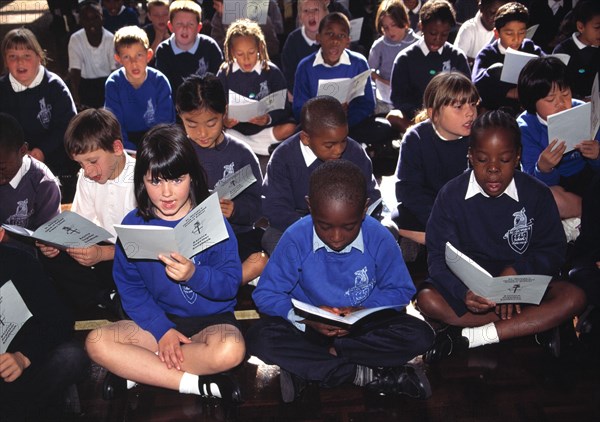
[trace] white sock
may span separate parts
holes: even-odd
[[[180,381],[179,392],[185,394],[191,394],[200,395],[199,387],[198,382],[199,378],[198,375],[191,374],[186,372],[184,372]]]
[[[469,348],[477,347],[488,344],[498,343],[499,341],[498,333],[494,323],[489,323],[479,327],[463,328],[462,332],[462,336],[466,337],[469,342]]]
[[[128,390],[133,388],[133,387],[137,386],[137,382],[129,380],[126,380],[126,386]]]

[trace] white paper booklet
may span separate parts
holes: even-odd
[[[531,60],[540,56],[508,48],[505,53],[505,57],[500,79],[505,82],[517,84],[520,72],[527,63]],[[565,54],[553,54],[552,56],[560,59],[566,66],[570,60],[570,56]]]
[[[36,239],[46,244],[62,249],[71,248],[84,248],[109,239],[113,237],[111,233],[87,219],[74,212],[68,211],[64,211],[34,231],[19,226],[3,224],[2,227],[8,231],[19,235]]]
[[[594,139],[600,125],[600,95],[598,91],[598,75],[596,75],[593,86],[592,91],[591,101],[549,116],[547,120],[548,130],[548,141],[549,143],[556,139],[560,141],[564,141],[567,147],[565,153],[572,151],[576,145],[582,141]]]
[[[310,304],[292,298],[292,304],[297,311],[298,314],[312,320],[321,320],[334,325],[351,326],[365,317],[374,313],[387,309],[406,307],[406,305],[392,305],[372,308],[359,310],[346,315],[337,315]]]
[[[535,34],[539,27],[539,24],[535,24],[528,28],[527,29],[525,38],[531,40]]]
[[[350,21],[350,32],[349,34],[351,43],[352,42],[358,42],[360,38],[361,33],[364,20],[364,17],[359,17],[361,18],[357,18]]]
[[[505,303],[524,303],[539,304],[552,277],[545,275],[522,275],[494,277],[474,261],[447,242],[445,250],[445,261],[452,272],[472,291],[476,294],[500,304]]]
[[[0,289],[0,354],[5,353],[9,345],[20,329],[32,315],[12,281],[7,281]]]
[[[389,104],[391,104],[391,85],[382,82],[378,78],[375,82],[377,91],[377,98]]]
[[[223,14],[222,21],[224,25],[228,25],[241,18],[248,18],[262,25],[266,24],[267,20],[269,4],[269,0],[223,0]]]
[[[177,252],[184,256],[189,258],[222,241],[229,237],[226,229],[217,194],[213,194],[196,207],[182,220],[174,228],[159,226],[129,225],[118,225],[114,226],[128,258],[135,259],[148,259],[157,260],[159,254],[168,255],[172,252]]]
[[[233,199],[251,185],[257,181],[252,171],[251,164],[246,165],[226,178],[222,179],[214,190],[218,195],[219,199]]]
[[[228,117],[239,121],[240,122],[247,122],[252,118],[264,115],[272,111],[280,109],[284,109],[287,97],[287,90],[283,89],[272,93],[258,101],[243,96],[231,90],[229,92]]]
[[[352,78],[340,78],[320,80],[319,79],[317,95],[327,95],[332,96],[342,103],[349,103],[355,98],[364,95],[365,86],[370,76],[371,70],[367,70]]]
[[[368,206],[366,213],[366,215],[372,215],[375,210],[382,202],[382,198],[380,198],[378,199]]]

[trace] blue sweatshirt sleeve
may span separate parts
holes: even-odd
[[[540,155],[548,145],[547,132],[541,123],[536,119],[538,117],[525,112],[518,117],[517,122],[521,131],[522,141],[522,150],[521,161],[524,172],[533,176],[545,183],[548,186],[558,185],[560,178],[559,171],[555,168],[546,173],[542,172],[538,169],[537,164]]]
[[[58,76],[54,75],[49,81],[51,92],[51,109],[52,117],[49,131],[45,136],[47,139],[37,145],[47,158],[55,152],[64,149],[64,133],[71,119],[76,113],[75,105],[69,90],[62,80]],[[46,76],[50,73],[46,71]]]
[[[426,233],[426,243],[428,254],[428,270],[430,279],[435,286],[443,289],[459,300],[464,301],[468,288],[460,279],[453,274],[446,264],[445,259],[445,243],[449,242],[456,247],[460,249],[460,244],[458,230],[456,224],[456,220],[452,217],[451,198],[447,197],[447,191],[444,187],[439,193],[434,203],[430,217],[427,224]]]
[[[126,129],[125,129],[124,112],[119,94],[119,85],[116,77],[119,70],[116,70],[110,75],[105,84],[105,100],[104,107],[110,110],[115,116],[121,125],[122,140],[123,144],[129,145],[127,133]]]

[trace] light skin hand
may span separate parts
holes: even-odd
[[[8,238],[7,234],[6,236],[6,231],[2,228],[0,228],[0,243],[7,240],[3,240],[5,239],[5,237]]]
[[[235,208],[235,204],[232,200],[226,199],[221,199],[219,200],[221,209],[223,215],[228,219],[232,216]]]
[[[31,364],[30,360],[24,355],[20,352],[13,353],[6,353],[0,354],[0,377],[6,382],[12,382],[16,380],[23,374],[24,370],[28,368]]]
[[[60,250],[54,247],[43,244],[39,242],[35,242],[36,246],[39,248],[43,255],[47,257],[48,258],[53,258],[57,256],[60,252]]]
[[[69,248],[66,250],[69,255],[80,264],[87,267],[90,267],[100,262],[114,258],[114,246],[108,245],[94,245],[87,248]]]
[[[45,160],[45,156],[43,152],[38,148],[33,148],[28,152],[30,156],[38,160],[39,161],[44,162]]]
[[[543,150],[538,159],[537,166],[539,170],[543,173],[547,173],[551,171],[555,167],[559,164],[566,149],[566,145],[564,141],[559,141],[555,139]],[[553,151],[552,149],[556,146],[556,147]]]
[[[575,144],[575,149],[579,150],[582,156],[589,159],[594,160],[598,159],[600,152],[600,142],[593,140],[585,140],[576,145]]]
[[[194,263],[178,253],[172,252],[169,257],[162,255],[158,256],[159,260],[165,264],[165,269],[167,276],[168,276],[175,281],[180,282],[187,282],[193,275],[195,271],[195,267]]]
[[[249,124],[250,123],[260,126],[265,126],[269,123],[270,119],[269,115],[267,114],[264,115],[255,117],[249,120]]]
[[[161,361],[166,364],[168,369],[176,368],[177,370],[181,371],[181,362],[183,362],[184,358],[181,348],[181,344],[188,344],[192,342],[189,338],[173,328],[170,328],[158,342],[158,355]]]
[[[223,122],[224,126],[227,128],[231,128],[239,124],[239,122],[238,120],[227,117],[224,117]]]
[[[490,309],[496,306],[495,302],[491,301],[487,299],[477,295],[470,290],[466,292],[465,300],[465,304],[468,310],[474,313],[485,313]]]

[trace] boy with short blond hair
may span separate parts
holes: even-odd
[[[53,279],[59,290],[71,305],[81,309],[96,305],[103,307],[111,305],[110,296],[114,288],[112,273],[116,234],[113,225],[120,224],[124,216],[136,206],[133,185],[133,175],[135,160],[125,152],[121,138],[121,128],[115,116],[108,109],[88,109],[73,117],[65,134],[65,148],[69,156],[81,166],[78,178],[76,191],[71,210],[77,213],[109,231],[115,237],[108,243],[95,245],[88,248],[69,248],[65,252],[49,246],[39,244],[40,249],[46,258],[43,262],[46,269]]]
[[[199,33],[202,28],[202,10],[198,4],[190,0],[177,0],[170,4],[168,28],[172,33],[171,37],[160,44],[157,49],[155,63],[155,67],[166,75],[175,93],[184,78],[192,74],[203,75],[208,72],[216,74],[223,61],[223,54],[217,43],[212,38]]]
[[[147,65],[153,54],[147,35],[141,28],[133,26],[121,28],[114,36],[115,54],[115,60],[123,66],[119,69],[115,70],[109,77],[106,83],[105,92],[106,97],[104,106],[112,111],[120,122],[122,129],[122,141],[126,149],[135,150],[147,130],[160,123],[175,123],[175,112],[172,97],[171,85],[163,73]]]

